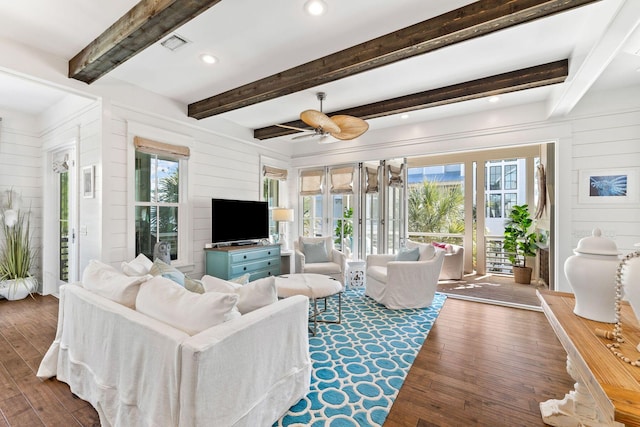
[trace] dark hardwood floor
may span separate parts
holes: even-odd
[[[478,426],[541,426],[538,403],[551,398],[562,398],[574,385],[565,370],[566,355],[542,313],[451,299],[446,302],[438,319],[416,360],[385,423],[385,427]],[[35,376],[39,363],[55,336],[58,300],[51,296],[38,296],[20,301],[0,300],[0,426],[98,426],[98,415],[89,404],[73,396],[66,384],[53,380],[41,381]]]
[[[543,313],[539,312],[453,299],[449,297],[413,365],[388,416],[385,427],[482,426],[543,426],[538,403],[553,398],[561,398],[573,388],[573,382],[566,371],[566,353],[555,336]]]

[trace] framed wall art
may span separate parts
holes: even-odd
[[[93,165],[82,168],[82,172],[83,194],[84,198],[93,198],[95,194],[95,166]]]
[[[579,171],[578,196],[579,203],[592,204],[631,204],[640,202],[640,187],[638,181],[640,177],[640,168],[615,168],[611,169],[593,169],[583,170]]]

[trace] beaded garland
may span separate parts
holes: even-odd
[[[615,317],[616,321],[611,338],[616,342],[606,345],[613,353],[616,356],[625,362],[637,367],[640,367],[640,359],[633,360],[626,356],[619,350],[621,344],[624,340],[622,333],[621,317],[620,313],[621,309],[622,291],[622,270],[629,260],[640,257],[640,250],[626,254],[619,264],[616,271],[616,290]]]

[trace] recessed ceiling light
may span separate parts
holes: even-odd
[[[409,118],[410,117],[409,114],[402,114],[400,117],[400,119],[405,120]]]
[[[313,16],[318,16],[322,15],[326,12],[327,8],[327,4],[322,0],[308,0],[304,6],[305,11],[309,14]]]
[[[489,98],[488,101],[492,103],[496,103],[500,101],[500,100],[499,96],[493,96]]]
[[[200,57],[200,58],[204,63],[209,64],[213,64],[217,62],[217,58],[214,56],[210,54],[202,54]]]

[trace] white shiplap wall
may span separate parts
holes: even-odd
[[[634,249],[633,245],[640,242],[640,210],[638,204],[587,204],[581,203],[578,196],[579,184],[579,174],[581,170],[604,169],[608,170],[640,167],[640,111],[630,111],[614,114],[603,114],[573,120],[572,179],[572,195],[571,199],[572,219],[572,246],[576,246],[580,238],[590,235],[593,228],[598,227],[602,229],[603,235],[614,240],[621,251],[625,253]]]
[[[35,249],[41,246],[42,218],[42,202],[41,143],[37,133],[37,121],[35,117],[26,114],[8,110],[0,110],[0,116],[2,120],[0,124],[0,203],[3,198],[6,190],[13,189],[22,195],[23,201],[23,208],[31,208],[31,215],[32,243]],[[32,273],[41,281],[41,258],[38,252]]]
[[[259,200],[261,177],[259,167],[260,156],[265,151],[254,145],[240,142],[232,138],[197,127],[131,109],[121,105],[113,105],[110,114],[110,133],[105,144],[105,176],[109,176],[109,207],[105,209],[105,227],[110,232],[104,236],[104,248],[109,248],[104,260],[116,266],[131,257],[131,246],[133,241],[129,235],[127,226],[128,216],[133,213],[127,205],[127,174],[132,172],[127,164],[128,136],[127,124],[133,122],[165,132],[178,134],[189,138],[191,142],[191,156],[188,162],[189,176],[189,191],[190,221],[192,237],[192,250],[191,265],[182,269],[192,277],[199,278],[204,274],[204,245],[210,241],[211,231],[211,197],[253,200]]]

